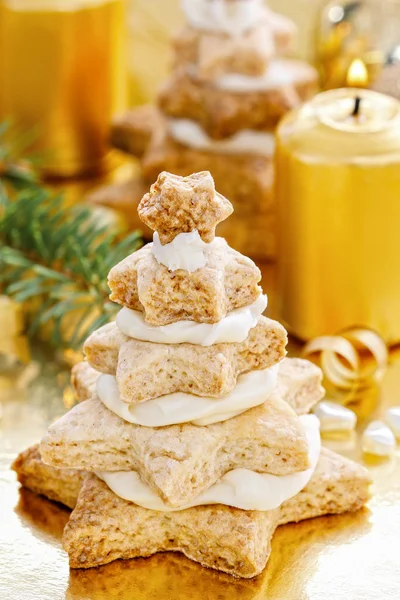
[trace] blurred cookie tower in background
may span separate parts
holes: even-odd
[[[273,171],[274,129],[280,118],[314,94],[317,87],[317,72],[307,63],[285,57],[291,50],[296,28],[291,21],[273,12],[260,0],[183,0],[182,5],[187,23],[173,41],[174,58],[172,75],[163,86],[157,100],[158,107],[149,107],[132,110],[114,123],[112,137],[115,146],[142,159],[143,175],[146,182],[153,181],[162,170],[185,176],[197,171],[210,170],[221,193],[229,198],[235,206],[235,214],[230,223],[222,226],[221,233],[232,244],[257,258],[271,258],[275,252],[275,211],[273,195]],[[108,201],[104,193],[101,201]],[[126,186],[120,193],[127,194]],[[113,201],[116,192],[112,189]]]
[[[127,0],[128,69],[128,96],[131,106],[140,105],[154,100],[159,88],[159,82],[166,78],[170,70],[170,41],[171,35],[183,26],[185,19],[178,0]],[[295,24],[297,30],[294,44],[297,57],[312,63],[316,60],[316,38],[315,33],[319,22],[321,10],[327,4],[326,0],[264,0],[270,9],[287,18]]]

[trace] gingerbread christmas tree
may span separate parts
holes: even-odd
[[[20,456],[14,466],[22,483],[74,508],[62,540],[72,568],[89,568],[121,558],[145,557],[160,551],[179,551],[205,566],[248,579],[262,572],[268,560],[272,535],[280,523],[360,508],[368,496],[368,475],[363,468],[328,451],[321,452],[318,418],[307,413],[323,394],[320,370],[306,361],[285,358],[286,332],[280,324],[262,315],[268,301],[260,286],[260,271],[252,261],[231,248],[223,238],[215,237],[215,227],[232,213],[232,204],[215,190],[213,179],[207,171],[183,177],[163,172],[139,204],[139,215],[154,231],[154,241],[120,262],[109,273],[110,297],[122,306],[116,320],[93,333],[83,346],[88,360],[74,369],[74,383],[83,401],[50,426],[41,443]]]

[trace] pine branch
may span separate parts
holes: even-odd
[[[54,345],[72,348],[79,348],[87,336],[95,329],[108,322],[116,311],[116,306],[108,301],[107,277],[109,270],[129,252],[133,251],[141,244],[139,235],[137,231],[120,240],[115,233],[108,233],[105,227],[100,228],[95,225],[90,208],[65,207],[61,197],[54,198],[49,192],[38,187],[31,187],[19,193],[12,201],[0,189],[0,212],[2,216],[0,224],[0,283],[5,293],[20,302],[39,303],[36,314],[30,325],[28,334],[35,335],[39,328],[51,321],[52,325],[51,341]]]

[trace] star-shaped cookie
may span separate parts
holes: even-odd
[[[307,414],[317,402],[323,398],[325,392],[321,385],[322,379],[322,372],[318,367],[309,361],[297,358],[286,358],[280,362],[279,366],[277,386],[277,392],[295,411],[298,415]],[[73,367],[72,372],[72,382],[78,402],[89,399],[95,394],[96,388],[96,382],[100,372],[92,367],[88,362],[82,361]]]
[[[260,472],[282,475],[305,470],[309,467],[308,444],[302,424],[292,408],[272,392],[264,404],[226,421],[206,426],[198,426],[188,423],[157,428],[145,427],[128,423],[107,409],[97,397],[79,404],[51,425],[41,442],[40,453],[46,463],[55,467],[80,469],[94,471],[137,471],[144,482],[171,507],[183,506],[214,484],[226,473],[236,468],[246,468]]]
[[[182,269],[172,272],[158,262],[152,253],[152,244],[148,244],[123,260],[109,271],[108,281],[111,292],[110,299],[129,308],[143,312],[146,323],[156,326],[166,325],[178,321],[187,320],[203,323],[216,323],[226,316],[229,311],[252,304],[262,292],[258,284],[261,278],[261,273],[252,260],[231,249],[222,238],[215,238],[213,250],[209,255],[206,265],[191,273]]]
[[[245,32],[240,36],[229,36],[219,33],[201,31],[188,26],[179,32],[174,41],[174,69],[186,68],[194,69],[198,78],[208,80],[232,73],[255,77],[263,75],[270,59],[275,55],[274,37],[267,23],[264,22]]]
[[[197,230],[202,240],[207,243],[212,242],[215,236],[216,225],[227,218],[234,211],[230,202],[215,190],[214,180],[209,172],[205,171],[183,177],[166,172],[160,173],[156,182],[151,186],[150,191],[144,196],[139,204],[138,213],[142,221],[153,230],[158,232],[162,244],[170,243],[177,235]]]
[[[278,509],[266,512],[244,511],[220,505],[197,507],[174,513],[162,513],[141,508],[116,496],[107,486],[93,475],[86,477],[80,472],[71,470],[64,475],[61,470],[45,465],[41,460],[37,447],[32,447],[19,456],[13,466],[21,483],[36,492],[75,508],[64,534],[63,544],[70,557],[70,565],[74,568],[86,568],[107,563],[120,558],[133,558],[167,550],[179,551],[205,566],[224,571],[240,577],[253,577],[263,570],[268,560],[271,540],[276,527],[281,524],[299,521],[327,514],[358,510],[368,500],[370,478],[365,468],[323,447],[317,467],[309,483],[299,494],[287,501]]]
[[[263,88],[242,93],[219,86],[213,83],[199,81],[185,71],[176,71],[165,83],[158,98],[158,105],[167,116],[182,119],[192,119],[199,123],[211,138],[220,139],[231,136],[244,129],[270,131],[287,112],[298,107],[316,92],[318,77],[317,70],[302,61],[283,59],[276,59],[270,63],[269,71],[286,72],[290,81],[284,85],[275,77],[271,77],[271,82]]]
[[[266,369],[278,363],[286,354],[285,348],[287,341],[286,331],[279,323],[262,316],[256,327],[252,328],[247,339],[240,343],[220,343],[205,347],[186,343],[176,344],[153,343],[129,338],[120,332],[115,323],[108,324],[93,333],[85,343],[84,350],[87,358],[92,367],[103,373],[115,375],[121,399],[125,402],[134,404],[176,392],[183,392],[196,395],[219,398],[231,392],[235,387],[239,374],[258,369]]]

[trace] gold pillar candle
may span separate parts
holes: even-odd
[[[370,327],[380,333],[387,343],[400,342],[400,103],[395,99],[369,90],[341,89],[322,93],[298,110],[285,117],[278,128],[276,158],[280,243],[280,315],[292,333],[305,340],[339,331],[352,326]]]
[[[111,117],[115,110],[122,107],[124,91],[123,36],[123,0],[0,0],[0,120],[10,118],[35,138],[35,150],[46,173],[59,176],[70,176],[100,169],[108,152],[108,134]]]

